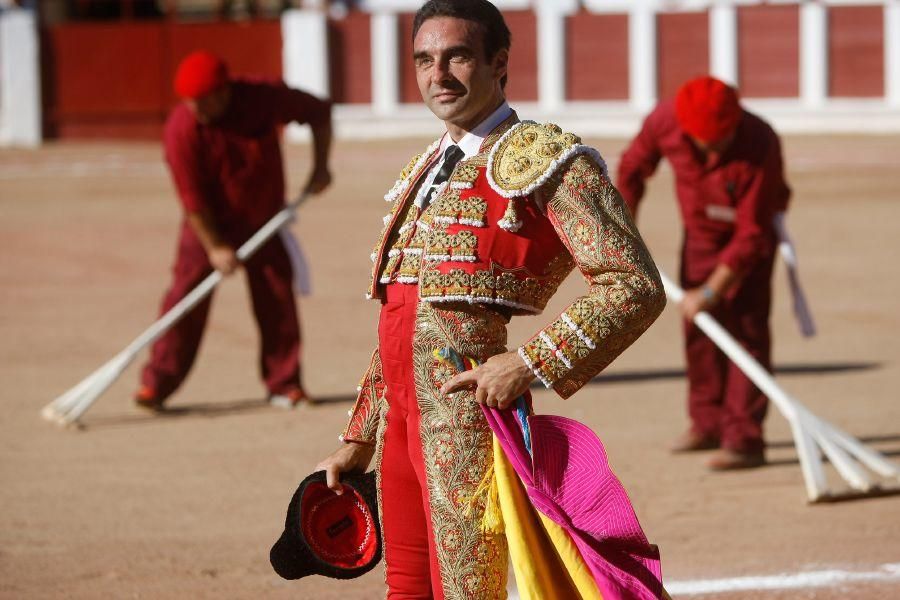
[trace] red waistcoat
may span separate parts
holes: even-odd
[[[385,227],[373,254],[374,268],[368,296],[380,299],[383,285],[392,282],[418,284],[421,300],[431,302],[467,302],[502,305],[517,313],[540,313],[574,265],[572,258],[545,214],[534,192],[550,180],[559,166],[574,154],[588,151],[576,138],[553,127],[519,124],[513,115],[485,139],[478,155],[459,163],[445,186],[436,192],[434,201],[423,213],[414,204],[416,193],[438,155],[438,143],[411,161],[386,199],[393,202],[391,213],[385,217]]]

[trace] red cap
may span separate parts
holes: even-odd
[[[742,116],[742,110],[739,103],[737,91],[732,87],[719,80],[709,76],[703,76],[691,80],[682,85],[676,94],[675,104],[677,119],[683,130],[690,135],[708,143],[715,143],[729,136],[736,128]]]
[[[195,99],[211,93],[224,85],[228,80],[228,72],[227,67],[223,61],[211,52],[201,50],[192,53],[182,60],[177,69],[174,80],[174,90],[179,97],[187,99]]]

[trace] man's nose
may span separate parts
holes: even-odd
[[[436,61],[433,73],[434,80],[439,83],[442,83],[452,79],[452,76],[450,72],[450,64],[449,60],[439,60],[441,61]]]

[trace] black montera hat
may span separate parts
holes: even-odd
[[[338,495],[326,485],[325,471],[317,471],[303,480],[294,494],[288,507],[284,531],[270,551],[270,561],[275,571],[283,578],[291,580],[317,574],[339,579],[355,578],[371,570],[380,560],[382,555],[374,472],[342,475],[343,494]]]

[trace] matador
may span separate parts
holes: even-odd
[[[566,399],[592,379],[648,328],[665,306],[664,293],[657,269],[597,151],[555,125],[521,121],[504,99],[511,36],[499,11],[487,0],[431,0],[417,12],[414,23],[414,67],[424,102],[448,129],[442,137],[409,162],[385,198],[391,206],[374,250],[369,297],[381,303],[377,347],[361,382],[340,449],[319,464],[337,492],[340,473],[365,469],[375,461],[389,598],[502,598],[506,595],[507,551],[505,539],[480,527],[485,504],[476,500],[478,487],[493,464],[492,436],[479,403],[504,409],[525,392],[534,378]],[[507,350],[507,324],[512,316],[540,314],[567,275],[577,267],[589,290],[517,349]],[[462,373],[435,354],[446,347],[481,364]]]

